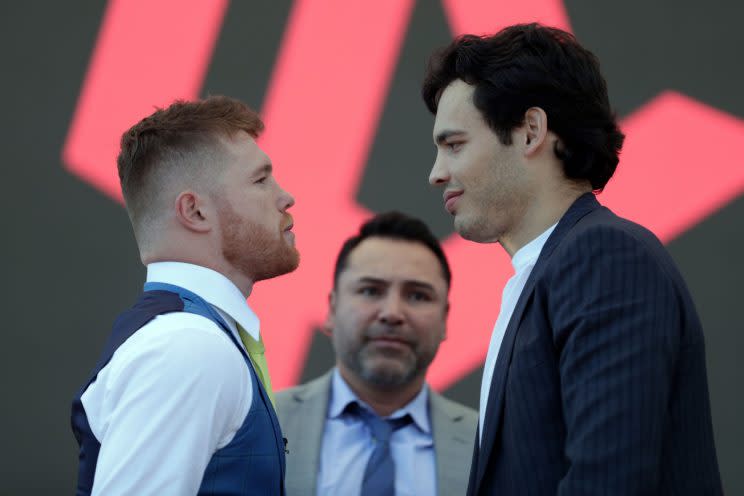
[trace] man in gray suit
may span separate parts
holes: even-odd
[[[282,429],[288,440],[286,487],[288,495],[454,495],[465,493],[477,420],[476,411],[446,399],[429,388],[425,381],[426,371],[445,335],[451,273],[445,256],[437,240],[423,222],[396,212],[375,216],[362,226],[359,233],[345,242],[336,261],[333,290],[329,299],[330,308],[325,328],[332,341],[336,354],[336,367],[318,379],[277,394],[277,409]]]

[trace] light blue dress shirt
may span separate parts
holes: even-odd
[[[365,467],[374,448],[370,430],[359,416],[344,411],[348,404],[355,401],[368,410],[373,410],[354,394],[336,369],[333,373],[329,404],[323,433],[317,489],[318,496],[331,495],[359,496]],[[408,414],[414,419],[412,423],[394,432],[390,441],[391,455],[395,464],[395,480],[396,496],[436,496],[436,479],[435,456],[428,405],[428,386],[425,385],[413,400],[386,418],[399,418]]]

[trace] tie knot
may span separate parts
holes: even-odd
[[[389,442],[391,436],[393,432],[406,426],[414,422],[409,413],[401,417],[390,419],[384,419],[369,411],[363,408],[358,403],[354,402],[347,405],[347,410],[355,414],[362,419],[369,428],[374,439],[379,442]]]

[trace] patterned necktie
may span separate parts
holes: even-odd
[[[255,371],[265,390],[273,406],[275,407],[275,401],[267,364],[265,356],[265,348],[261,336],[257,342],[241,325],[236,323],[240,337],[247,351]]]
[[[402,417],[393,419],[383,419],[374,414],[363,409],[355,403],[353,409],[369,428],[371,432],[374,444],[374,449],[366,466],[362,483],[361,496],[395,496],[395,468],[390,449],[390,438],[393,432],[412,423],[412,418],[408,414]]]

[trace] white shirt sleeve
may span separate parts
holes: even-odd
[[[194,314],[174,313],[157,317],[123,343],[81,398],[93,433],[101,444],[94,480],[92,495],[188,495],[197,493],[206,467],[215,451],[229,443],[244,421],[252,401],[251,383],[243,357],[222,330],[206,318]]]

